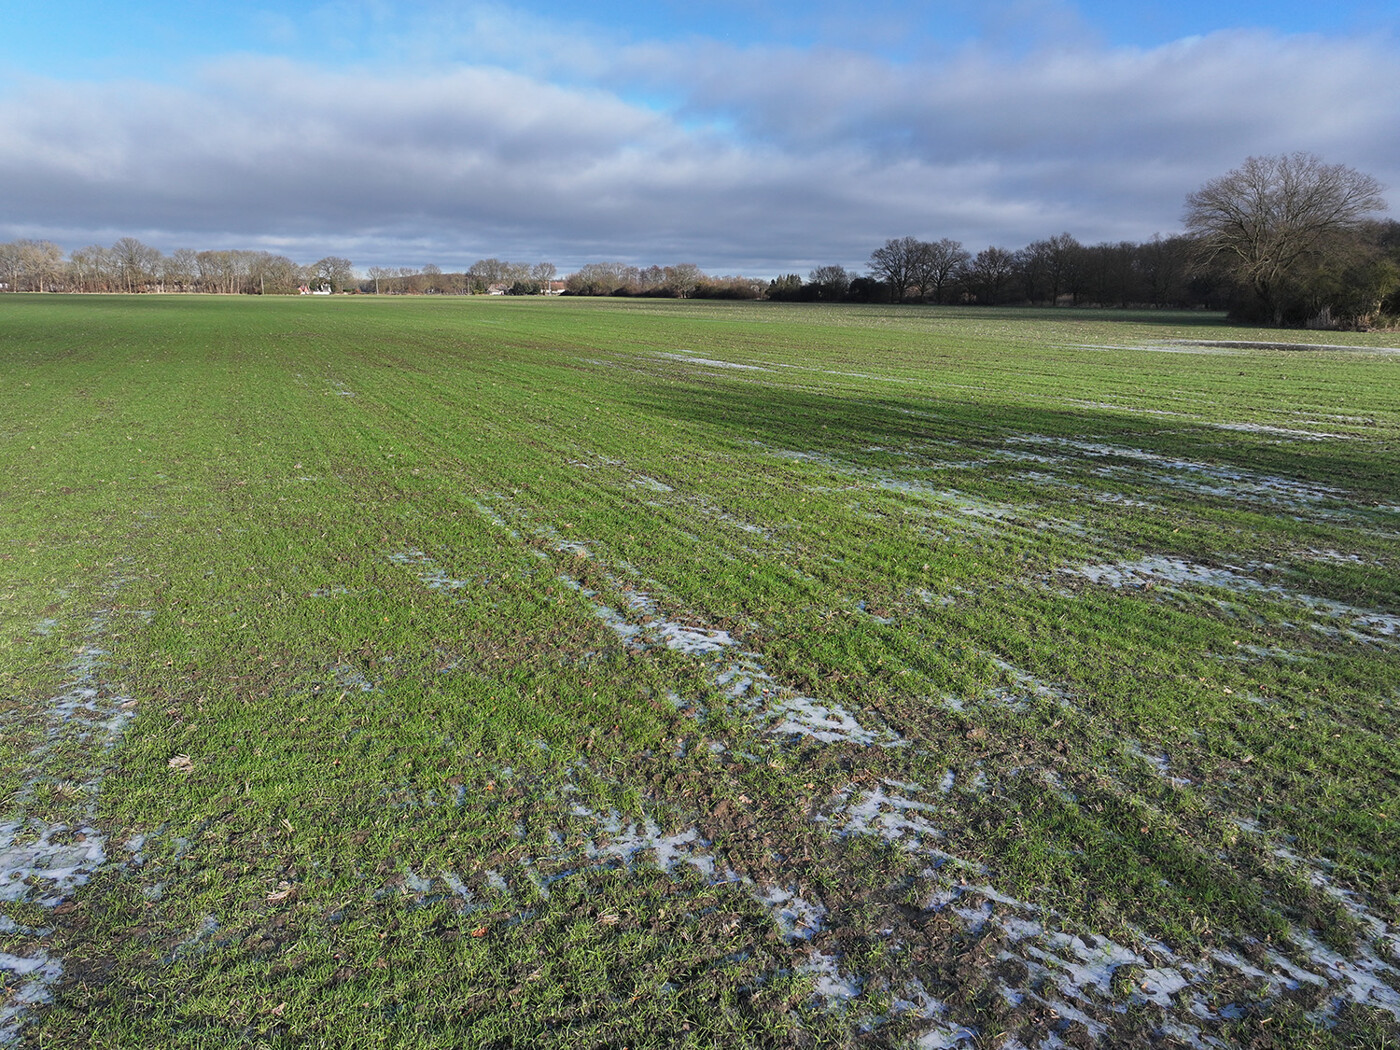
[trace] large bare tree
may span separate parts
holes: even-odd
[[[963,248],[961,242],[948,238],[923,244],[916,260],[914,278],[920,289],[920,299],[926,298],[928,291],[932,290],[935,302],[943,304],[946,290],[959,273],[967,266],[971,259],[971,254]]]
[[[808,279],[809,283],[818,289],[817,296],[823,300],[839,300],[845,297],[850,287],[852,278],[850,273],[840,264],[830,264],[817,267],[809,272]]]
[[[101,245],[92,245],[86,248],[74,250],[70,253],[69,268],[70,281],[77,292],[112,291],[114,278],[113,273],[115,264],[111,250]]]
[[[977,253],[968,267],[966,278],[979,304],[993,305],[1001,301],[1005,287],[1015,272],[1015,255],[1005,248],[991,246]]]
[[[904,300],[909,286],[913,281],[913,274],[924,244],[913,237],[907,236],[901,238],[891,239],[872,253],[870,263],[871,277],[889,285],[891,301],[898,303]]]
[[[1368,215],[1386,208],[1381,185],[1372,177],[1340,164],[1326,164],[1315,153],[1296,153],[1248,158],[1240,167],[1213,179],[1187,197],[1184,218],[1187,231],[1196,238],[1202,262],[1221,263],[1235,280],[1251,291],[1264,318],[1278,325],[1284,321],[1287,290],[1300,274],[1337,249],[1343,235],[1357,227]]]
[[[333,291],[340,292],[354,282],[353,264],[349,258],[329,256],[319,260],[311,265],[312,276],[318,281],[322,281],[330,285]]]
[[[149,283],[154,280],[159,266],[161,255],[158,249],[146,245],[135,238],[127,236],[119,239],[110,250],[120,280],[126,292],[144,291]]]
[[[532,266],[530,272],[530,278],[540,284],[543,291],[548,293],[552,282],[556,279],[557,269],[554,263],[545,261],[537,263]]]

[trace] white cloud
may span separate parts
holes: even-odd
[[[352,71],[253,56],[223,58],[183,84],[19,82],[0,92],[0,178],[7,204],[0,237],[47,235],[71,248],[119,230],[167,247],[270,246],[309,258],[342,250],[360,262],[464,264],[481,255],[552,259],[565,267],[607,256],[647,262],[695,261],[715,271],[777,272],[823,262],[861,263],[886,238],[907,233],[1013,247],[1065,229],[1086,241],[1144,238],[1176,228],[1183,195],[1252,154],[1308,149],[1400,187],[1400,148],[1394,135],[1400,88],[1387,42],[1230,32],[1144,49],[1055,46],[1011,57],[972,45],[945,59],[897,62],[850,50],[734,46],[706,40],[618,45],[584,35],[567,47],[559,29],[525,18],[541,32],[529,49],[535,69],[441,62],[442,52],[470,47],[499,59],[518,43],[522,15],[479,8],[465,44],[452,37],[461,23],[437,25],[447,42],[418,64]],[[421,50],[410,33],[396,47],[404,56]],[[636,99],[674,99],[666,109]]]

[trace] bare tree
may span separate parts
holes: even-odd
[[[1025,289],[1025,297],[1032,302],[1043,300],[1054,306],[1058,305],[1061,294],[1068,291],[1077,299],[1080,280],[1077,270],[1081,262],[1082,245],[1068,232],[1030,243],[1017,254],[1017,264]]]
[[[298,288],[302,281],[302,270],[289,257],[264,251],[248,253],[246,261],[247,279],[247,291],[259,294],[290,294]]]
[[[691,297],[704,278],[704,274],[696,264],[690,263],[683,263],[664,268],[664,284],[673,294],[682,299]]]
[[[1106,242],[1081,248],[1074,271],[1076,300],[1081,294],[1088,302],[1102,306],[1127,307],[1131,302],[1144,302],[1139,260],[1139,245],[1128,240],[1114,243]]]
[[[505,283],[508,270],[508,264],[499,259],[493,257],[476,261],[467,272],[470,291],[478,294],[487,292],[492,285]]]
[[[1015,271],[1016,257],[1013,253],[1003,248],[993,246],[982,250],[974,258],[969,267],[967,279],[978,302],[990,305],[1000,301],[1005,287]]]
[[[923,258],[926,269],[924,276],[926,282],[933,290],[935,302],[944,303],[946,291],[969,263],[972,257],[964,248],[961,242],[947,238],[941,238],[938,242],[929,244]]]
[[[243,291],[254,253],[232,250],[212,250],[196,253],[196,264],[202,291],[220,294],[238,294]]]
[[[539,262],[532,266],[530,272],[530,279],[540,284],[542,290],[547,294],[551,291],[551,286],[557,275],[557,267],[551,262]]]
[[[891,301],[902,302],[913,277],[913,271],[920,249],[920,242],[915,238],[907,236],[902,238],[888,240],[883,246],[872,253],[870,263],[871,273],[874,278],[889,285]]]
[[[312,264],[311,269],[313,277],[330,285],[333,291],[339,292],[354,281],[353,264],[347,257],[325,257]]]
[[[102,245],[92,245],[86,248],[75,250],[70,253],[69,262],[70,280],[78,292],[111,291],[114,265],[111,251]]]
[[[908,283],[917,289],[917,301],[921,303],[926,301],[934,277],[934,246],[928,242],[907,238],[907,252],[906,256],[908,269],[907,278]]]
[[[1051,287],[1051,305],[1056,306],[1062,293],[1070,293],[1072,305],[1077,305],[1082,283],[1082,260],[1083,246],[1068,231],[1048,238],[1047,247],[1048,275]]]
[[[606,296],[621,292],[625,294],[639,290],[641,286],[641,272],[638,267],[619,262],[587,264],[566,279],[567,290],[573,295]]]
[[[58,246],[50,242],[25,239],[0,247],[0,271],[6,278],[11,290],[16,291],[26,289],[39,292],[49,290],[63,268],[63,252]]]
[[[200,289],[206,293],[227,294],[230,290],[232,268],[228,253],[223,251],[206,250],[196,253],[196,267]]]
[[[972,257],[964,250],[960,242],[946,238],[936,242],[926,242],[905,238],[900,244],[904,251],[908,267],[907,281],[917,289],[919,302],[926,301],[931,290],[937,302],[942,302],[944,290],[958,272]]]
[[[127,292],[143,290],[153,279],[162,254],[156,249],[146,245],[133,237],[123,237],[112,246],[111,251],[114,263],[121,283]]]
[[[12,292],[20,290],[20,283],[24,271],[22,246],[20,242],[0,243],[0,283],[3,283],[4,289]]]
[[[1305,266],[1337,249],[1341,235],[1356,228],[1369,214],[1386,209],[1381,185],[1372,177],[1340,164],[1325,164],[1316,154],[1297,152],[1290,154],[1247,158],[1242,166],[1212,180],[1187,197],[1184,218],[1187,231],[1197,239],[1201,263],[1221,263],[1238,283],[1251,291],[1263,317],[1275,324],[1283,324],[1288,288]]]
[[[664,289],[666,280],[666,270],[659,265],[654,264],[639,270],[639,287],[645,293],[659,293]]]
[[[1190,251],[1188,238],[1175,236],[1164,239],[1158,234],[1138,248],[1138,258],[1146,294],[1151,305],[1159,307],[1183,301],[1186,297],[1187,274]]]
[[[197,253],[193,249],[183,248],[173,252],[162,260],[162,280],[167,289],[177,289],[184,292],[190,291],[194,285],[198,270]]]
[[[817,267],[808,273],[809,283],[818,289],[818,297],[823,300],[832,301],[844,298],[850,286],[851,276],[843,266],[834,264]]]

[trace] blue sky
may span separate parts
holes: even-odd
[[[1230,29],[1265,29],[1284,34],[1362,35],[1397,32],[1400,10],[1394,3],[1209,2],[1193,0],[1175,2],[1009,3],[915,3],[874,0],[863,5],[730,2],[699,4],[662,0],[651,3],[596,2],[581,10],[565,5],[520,5],[525,10],[548,11],[550,20],[605,31],[624,41],[681,41],[701,36],[740,45],[852,46],[899,61],[978,41],[1023,48],[1056,31],[1091,35],[1100,44],[1149,46]],[[61,77],[176,77],[192,63],[234,52],[272,54],[337,66],[395,61],[399,37],[439,16],[462,18],[473,10],[510,10],[505,4],[347,2],[321,5],[131,3],[0,3],[5,31],[0,37],[0,59],[8,68]],[[473,43],[467,39],[441,49],[470,61]]]
[[[764,275],[834,262],[858,268],[884,239],[907,234],[1013,247],[1066,229],[1088,243],[1174,232],[1185,193],[1252,154],[1307,150],[1374,175],[1400,196],[1400,77],[1394,72],[1400,10],[1394,3],[1072,3],[1047,0],[774,4],[752,2],[559,5],[342,0],[334,4],[0,3],[0,239],[41,236],[69,249],[133,234],[158,247],[268,247],[304,262],[335,251],[367,265],[466,265],[482,255],[556,262],[564,271],[588,261],[696,262],[709,271]]]

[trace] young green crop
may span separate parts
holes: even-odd
[[[0,837],[12,880],[0,881],[0,1032],[37,1045],[845,1045],[967,1039],[1131,1043],[1161,1031],[1188,1045],[1382,1045],[1396,1036],[1400,647],[1400,386],[1385,336],[1336,336],[1334,350],[1230,347],[1258,336],[1204,315],[644,302],[11,296],[0,297]]]

